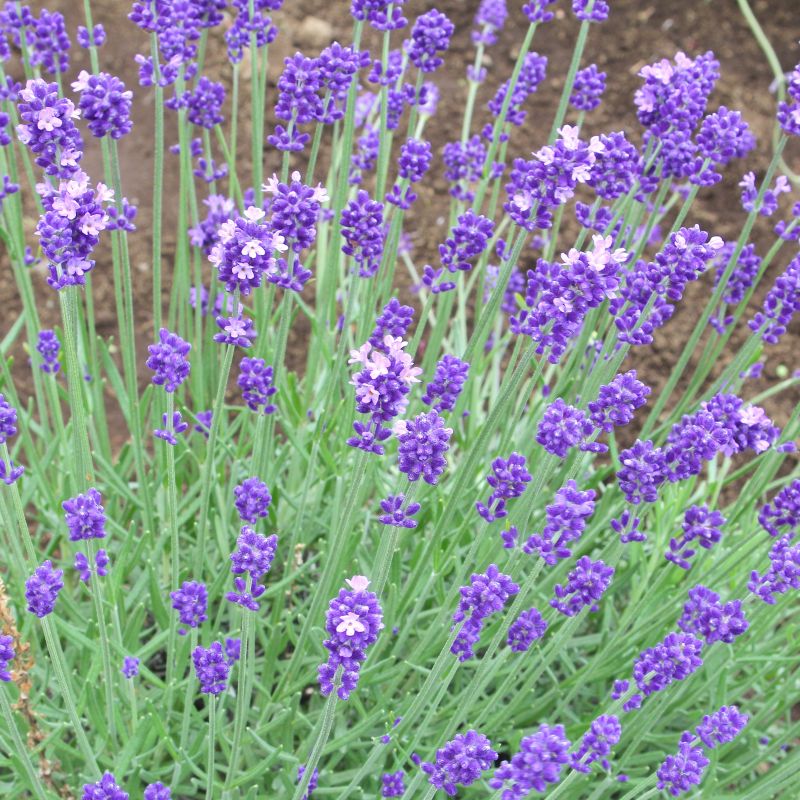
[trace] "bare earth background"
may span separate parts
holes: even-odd
[[[583,66],[594,60],[608,75],[608,89],[601,107],[587,116],[586,133],[625,130],[635,142],[641,137],[632,100],[641,66],[682,50],[691,55],[712,49],[721,63],[721,78],[711,99],[711,110],[720,105],[742,110],[758,139],[758,150],[728,170],[724,183],[702,193],[687,221],[726,238],[736,238],[743,221],[736,184],[746,170],[762,173],[771,156],[770,139],[776,98],[768,91],[774,76],[733,0],[613,0],[610,21],[592,28]],[[140,356],[152,339],[150,249],[153,136],[153,91],[138,87],[134,54],[147,51],[147,37],[126,19],[131,4],[125,0],[92,0],[95,22],[103,22],[109,38],[100,52],[101,69],[118,75],[135,94],[133,132],[120,143],[124,194],[139,206],[138,230],[129,236],[135,275],[137,337]],[[291,0],[274,16],[281,33],[270,49],[268,108],[275,103],[275,84],[285,57],[298,50],[314,56],[334,38],[346,44],[352,36],[348,0]],[[578,28],[565,0],[557,6],[557,19],[539,29],[532,48],[549,57],[547,78],[527,104],[528,121],[514,136],[515,154],[525,155],[541,146],[550,128]],[[440,110],[425,131],[438,155],[444,143],[457,137],[466,94],[465,68],[474,59],[470,33],[478,0],[444,0],[437,5],[454,21],[457,30],[444,67],[433,78],[441,90]],[[692,286],[653,346],[635,351],[631,360],[645,381],[657,388],[665,381],[696,318],[696,301],[703,302],[711,279]],[[446,235],[447,186],[438,160],[427,180],[406,228],[415,242],[417,264],[435,259],[436,246]],[[800,59],[800,14],[796,0],[755,0],[752,5],[786,72]],[[510,73],[527,22],[518,10],[522,0],[509,0],[511,14],[498,43],[488,51],[489,78],[478,95],[476,131],[487,117],[486,103]],[[105,337],[117,337],[109,250],[100,248],[94,276],[98,332]],[[167,153],[164,186],[165,283],[170,279],[177,213],[178,158]],[[744,392],[755,394],[776,380],[781,366],[796,369],[799,320],[777,347],[770,347],[764,377]],[[7,331],[21,309],[5,255],[0,264],[0,333]],[[231,75],[220,28],[211,31],[205,73],[229,85]],[[44,324],[59,325],[57,297],[45,284],[43,270],[35,284]],[[44,5],[65,15],[72,35],[82,21],[81,4],[73,0],[30,3],[37,12]],[[305,328],[300,319],[290,334],[288,366],[302,369],[306,354]],[[787,392],[767,405],[777,422],[783,422],[800,399],[798,392]],[[779,271],[797,250],[789,243],[754,298],[758,305]],[[84,168],[96,179],[101,174],[99,148],[88,136]],[[769,222],[758,224],[752,240],[762,256],[774,239]],[[23,397],[30,384],[26,354],[18,350],[15,373]],[[241,110],[239,153],[249,152],[249,111]],[[74,47],[69,80],[82,68],[89,68],[88,53]],[[785,155],[790,168],[800,173],[800,142],[792,142]],[[431,7],[430,3],[409,0],[404,7],[409,20]],[[280,154],[267,152],[265,175],[278,168]],[[167,147],[177,139],[168,110]],[[35,216],[29,217],[29,244],[34,245]],[[737,346],[748,333],[743,328],[730,343]],[[378,52],[376,39],[368,37],[365,45]],[[247,176],[249,165],[241,162],[238,174]],[[118,411],[112,402],[109,409],[112,423]],[[561,241],[568,248],[570,228]],[[392,44],[399,47],[403,32]]]

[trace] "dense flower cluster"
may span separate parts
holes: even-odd
[[[492,462],[492,473],[486,476],[486,481],[493,490],[485,504],[480,501],[476,503],[476,510],[488,523],[507,516],[506,501],[521,495],[532,478],[526,467],[526,458],[518,453],[512,453],[508,459],[498,458]]]
[[[170,593],[173,609],[178,612],[180,624],[196,628],[207,620],[208,594],[205,584],[194,581],[184,581],[180,588]],[[179,634],[186,635],[186,629],[180,629]]]
[[[800,543],[794,543],[794,535],[790,534],[780,537],[772,546],[769,554],[770,566],[763,575],[754,569],[747,588],[767,604],[776,604],[775,595],[787,593],[791,589],[800,589]]]
[[[422,413],[402,424],[402,429],[398,434],[398,469],[408,476],[409,481],[415,481],[422,477],[425,482],[434,486],[447,465],[444,455],[449,448],[449,441],[453,429],[445,427],[443,419],[436,410]]]
[[[63,570],[53,568],[51,560],[46,560],[37,568],[25,584],[25,596],[28,611],[40,618],[44,617],[53,612],[59,594],[63,586]]]
[[[14,641],[12,636],[0,634],[0,681],[7,682],[11,682],[11,675],[8,668],[10,663],[15,657],[15,650],[13,645]]]
[[[781,490],[767,503],[760,509],[758,517],[760,525],[773,537],[788,534],[796,534],[800,526],[800,479],[795,479]]]
[[[605,72],[599,71],[596,64],[590,64],[587,68],[577,70],[570,99],[572,107],[580,111],[592,111],[600,105],[602,96],[605,91],[607,74]]]
[[[548,625],[537,608],[530,608],[520,613],[516,620],[508,627],[507,644],[513,652],[526,652],[535,641],[543,637]]]
[[[610,584],[615,571],[614,567],[608,566],[601,560],[593,561],[586,555],[577,560],[575,569],[569,572],[566,585],[558,584],[554,587],[555,597],[550,601],[550,605],[558,611],[568,617],[576,616],[582,610],[588,607],[590,611],[598,611],[598,602]]]
[[[438,247],[442,268],[435,269],[429,265],[425,266],[423,281],[435,293],[453,290],[456,286],[455,282],[441,279],[446,269],[451,274],[458,272],[471,270],[477,258],[485,251],[494,232],[494,224],[490,219],[469,210],[457,218],[457,224],[451,229],[450,236]]]
[[[343,209],[340,224],[343,241],[342,252],[352,257],[360,277],[369,278],[376,274],[380,265],[384,247],[384,229],[383,204],[372,199],[367,191],[359,190],[355,198]]]
[[[391,429],[383,424],[404,413],[408,403],[407,396],[412,385],[419,382],[420,368],[414,367],[411,356],[403,350],[408,343],[397,337],[385,335],[382,350],[376,349],[367,341],[360,349],[351,351],[349,363],[363,366],[350,382],[355,387],[356,409],[359,413],[370,415],[370,424],[354,422],[355,435],[348,440],[349,445],[381,456],[385,450],[382,444],[391,434]]]
[[[58,360],[61,346],[57,336],[53,330],[40,330],[36,349],[42,359],[40,367],[46,374],[54,374],[58,372],[61,366]]]
[[[132,130],[131,110],[132,92],[126,89],[124,83],[114,76],[103,72],[93,75],[82,69],[77,80],[72,83],[73,90],[80,93],[79,107],[92,135],[98,138],[109,136],[114,139],[120,139]]]
[[[460,590],[461,598],[457,609],[453,616],[454,627],[463,622],[450,651],[459,657],[460,661],[469,660],[475,656],[473,648],[478,641],[486,618],[502,610],[509,598],[519,592],[519,586],[507,575],[500,572],[495,564],[490,564],[485,574],[473,573],[468,586],[463,586]]]
[[[701,666],[703,662],[701,657],[703,642],[692,633],[673,633],[667,635],[663,641],[654,647],[645,649],[636,659],[633,666],[633,677],[640,691],[646,696],[662,690],[675,681],[684,680]],[[641,702],[641,696],[635,694],[626,705],[626,709],[634,707]]]
[[[436,751],[435,762],[422,762],[421,768],[429,777],[429,783],[438,789],[443,789],[448,796],[456,796],[458,786],[468,786],[479,780],[483,772],[489,769],[497,758],[497,754],[492,748],[490,740],[482,734],[473,730],[469,730],[464,734],[460,734]]]
[[[683,533],[680,537],[671,539],[668,550],[665,554],[665,558],[686,570],[691,568],[690,560],[697,551],[689,545],[693,542],[705,549],[710,549],[721,539],[721,529],[726,521],[720,512],[716,510],[711,511],[706,504],[699,506],[693,505],[686,511],[682,525]]]
[[[129,794],[122,789],[114,775],[106,770],[100,780],[92,784],[84,784],[83,789],[82,800],[129,800]]]
[[[610,770],[611,766],[609,757],[612,747],[619,742],[622,730],[617,715],[599,715],[591,724],[589,729],[584,736],[578,749],[571,757],[571,767],[581,772],[590,773],[592,764],[598,761],[605,770]]]
[[[272,497],[267,485],[257,477],[250,477],[234,488],[235,504],[238,513],[242,521],[254,524],[261,518],[266,517]]]
[[[106,534],[105,528],[106,518],[100,493],[95,488],[91,488],[84,494],[80,494],[63,502],[62,507],[65,513],[65,520],[69,533],[70,541],[79,541],[91,539],[103,539]]]
[[[546,792],[548,784],[555,784],[560,780],[561,770],[569,761],[569,751],[571,744],[562,725],[551,726],[546,724],[541,724],[536,732],[523,738],[520,743],[520,750],[508,761],[503,761],[489,781],[490,788],[496,789],[505,788],[502,797],[506,800],[523,800],[532,792]]]
[[[426,405],[432,405],[434,409],[440,412],[445,411],[452,411],[467,379],[470,364],[452,355],[445,355],[437,364],[433,380],[426,385],[424,394],[421,399]]]
[[[320,688],[325,697],[337,687],[338,697],[345,701],[357,686],[361,666],[365,660],[367,648],[375,642],[383,625],[382,610],[375,594],[368,590],[369,580],[363,576],[356,575],[346,581],[350,588],[340,590],[337,596],[330,601],[325,627],[328,637],[323,643],[329,652],[327,662],[318,667]]]
[[[270,414],[275,413],[276,407],[269,399],[278,391],[273,383],[274,375],[273,368],[260,358],[243,358],[240,363],[240,371],[237,381],[238,385],[242,390],[242,395],[249,408],[257,413]]]
[[[743,610],[741,601],[735,600],[722,604],[718,594],[700,584],[689,590],[689,600],[684,606],[683,613],[677,625],[685,632],[695,634],[704,639],[707,645],[719,641],[730,644],[740,635],[746,631],[749,626]]]
[[[226,595],[229,601],[254,611],[259,609],[258,599],[266,589],[261,580],[269,571],[277,549],[278,537],[274,534],[267,537],[257,533],[250,527],[246,525],[241,528],[234,552],[230,556],[232,573],[236,576],[234,580],[234,590]],[[247,578],[241,576],[249,576],[250,582],[248,586]]]
[[[548,565],[553,566],[561,559],[569,558],[573,553],[568,545],[579,540],[585,530],[587,522],[594,512],[595,506],[594,500],[595,494],[594,490],[580,491],[575,481],[570,479],[555,495],[555,502],[547,506],[545,512],[545,524],[541,533],[531,535],[523,547],[524,552],[528,554],[537,553]]]
[[[705,770],[710,762],[702,747],[694,744],[694,737],[691,733],[685,732],[680,739],[678,752],[667,757],[657,770],[657,788],[668,791],[672,796],[677,796],[700,784]]]
[[[166,392],[173,393],[189,377],[190,365],[187,357],[192,345],[185,341],[181,337],[165,328],[161,328],[159,332],[159,342],[148,347],[150,355],[146,362],[147,367],[155,373],[151,381],[156,385],[163,386]]]
[[[230,665],[221,643],[214,641],[208,649],[198,646],[192,651],[192,658],[197,678],[200,683],[200,691],[205,694],[217,695],[225,691],[230,670]]]

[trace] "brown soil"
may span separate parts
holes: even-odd
[[[600,108],[586,117],[587,133],[624,129],[636,141],[640,134],[632,101],[641,66],[683,50],[690,55],[712,49],[720,61],[722,75],[711,103],[741,109],[759,139],[759,150],[733,166],[723,184],[703,193],[688,220],[726,238],[735,238],[743,221],[736,184],[742,173],[750,169],[762,174],[770,157],[770,139],[775,100],[769,89],[774,77],[733,0],[671,0],[614,0],[610,22],[592,29],[583,65],[595,60],[608,74],[608,91]],[[100,52],[102,68],[120,76],[136,95],[133,133],[120,143],[124,193],[139,206],[138,230],[130,236],[136,288],[136,322],[140,353],[152,338],[150,248],[153,141],[153,93],[137,86],[134,55],[147,47],[147,39],[125,16],[131,4],[117,0],[92,0],[96,21],[105,25],[109,40]],[[557,7],[557,20],[539,29],[533,48],[549,58],[548,77],[530,103],[527,125],[515,132],[513,147],[521,155],[538,148],[548,133],[578,28],[564,1]],[[332,37],[346,43],[352,33],[346,0],[323,8],[317,0],[292,0],[275,17],[281,33],[270,49],[270,105],[284,56],[298,50],[313,55],[326,44],[326,25]],[[469,32],[478,1],[445,0],[437,5],[456,23],[456,34],[445,66],[434,78],[441,90],[440,110],[425,132],[436,150],[459,134],[454,125],[461,119],[466,88],[465,70],[473,55]],[[708,289],[708,282],[693,287],[653,346],[635,353],[632,360],[646,381],[658,388],[666,378],[696,317],[695,304]],[[440,167],[430,176],[407,226],[417,247],[417,263],[425,263],[446,233],[444,221],[448,199]],[[753,7],[787,72],[800,57],[796,44],[800,31],[795,0],[754,0]],[[486,118],[485,103],[509,74],[526,24],[514,0],[512,13],[498,43],[488,51],[489,79],[479,95],[476,131]],[[98,330],[104,337],[117,335],[109,250],[100,250],[94,277]],[[177,158],[167,153],[165,174],[164,249],[167,286],[176,228]],[[754,394],[776,379],[780,365],[796,366],[790,351],[800,329],[798,322],[777,347],[770,348],[764,379],[750,390]],[[0,305],[4,312],[3,333],[20,311],[16,288],[7,270],[0,274]],[[227,82],[229,74],[220,32],[216,29],[209,44],[206,73]],[[40,276],[36,288],[40,311],[46,325],[59,325],[57,300]],[[64,12],[71,30],[81,23],[80,4],[72,0],[48,0],[47,7]],[[789,391],[768,405],[778,421],[784,421],[800,397]],[[308,343],[297,331],[290,341],[289,366],[302,367]],[[99,148],[91,141],[84,166],[91,175],[101,175]],[[752,238],[762,255],[773,240],[769,224],[762,224]],[[241,115],[239,154],[247,152],[249,115],[245,107]],[[800,173],[800,143],[794,142],[785,155],[789,166]],[[87,52],[75,48],[70,75],[89,66]],[[24,357],[16,370],[23,396],[30,381]],[[409,0],[405,7],[410,19],[430,6],[424,2]],[[758,302],[787,258],[785,252],[758,294]],[[277,168],[277,153],[266,154],[265,175]],[[167,146],[177,140],[168,110]],[[378,39],[368,34],[366,45],[378,52]],[[747,332],[742,330],[734,341],[740,344]],[[31,235],[36,219],[28,219]]]

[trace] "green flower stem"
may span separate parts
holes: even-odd
[[[187,758],[186,750],[193,709],[193,699],[197,690],[197,685],[193,679],[190,665],[186,675],[186,683],[181,720],[181,727],[178,752],[181,758],[174,761],[171,782],[173,786],[178,784],[184,764],[182,760]],[[198,630],[193,627],[190,632],[190,644],[189,651],[191,655],[196,647],[198,640]],[[168,692],[167,709],[171,710],[171,693],[176,682],[168,680]]]
[[[428,788],[422,800],[432,800],[435,796],[437,789],[435,786],[431,785]]]
[[[80,750],[86,765],[91,771],[92,775],[100,775],[99,766],[89,742],[82,722],[78,714],[70,684],[65,671],[65,657],[53,621],[49,615],[41,619],[42,627],[51,661],[65,706]]]
[[[70,286],[59,292],[64,334],[64,346],[68,387],[72,417],[71,424],[74,452],[75,469],[71,476],[73,488],[76,494],[85,490],[86,486],[94,483],[94,476],[86,415],[83,372],[79,364],[77,345],[78,341],[78,287]]]
[[[323,749],[329,738],[333,723],[336,705],[338,698],[337,690],[339,686],[341,667],[334,677],[332,690],[327,699],[320,719],[319,728],[314,744],[305,764],[305,769],[302,780],[298,784],[291,800],[301,800],[305,795],[314,772],[319,762]]]
[[[0,705],[16,754],[26,773],[32,791],[39,800],[49,800],[52,796],[45,788],[32,762],[27,748],[20,735],[12,709],[8,699],[6,686],[1,686],[0,691]]]
[[[574,86],[574,82],[584,51],[591,23],[584,20],[581,25],[573,52],[564,86],[556,113],[548,138],[548,142],[553,142],[564,121],[569,104],[569,100]],[[592,2],[587,10],[591,9]]]
[[[146,523],[150,529],[154,530],[155,522],[150,482],[147,478],[145,447],[145,439],[141,419],[141,402],[139,397],[135,323],[135,313],[133,303],[133,279],[126,231],[118,231],[117,236],[121,258],[121,267],[124,303],[124,316],[120,324],[120,335],[128,397],[128,410],[132,441],[132,447]],[[117,207],[120,211],[122,194],[119,154],[116,140],[111,140],[109,156],[110,166]]]
[[[235,345],[223,345],[224,349],[223,361],[213,408],[212,418],[206,450],[206,458],[201,469],[201,490],[200,511],[198,521],[198,532],[194,563],[194,572],[197,579],[203,572],[203,564],[208,555],[206,551],[206,543],[209,520],[209,514],[211,487],[215,474],[215,446],[222,422],[225,395],[235,349]],[[234,309],[237,305],[239,300],[238,291],[234,297]]]
[[[239,664],[239,681],[237,689],[236,709],[234,720],[234,731],[229,765],[226,774],[223,792],[223,800],[227,800],[230,796],[231,784],[238,775],[238,766],[241,755],[241,745],[250,707],[250,698],[252,686],[249,673],[254,667],[254,659],[253,624],[254,626],[253,612],[247,609],[242,609],[243,620],[242,625],[241,648],[241,656]]]
[[[206,800],[213,800],[215,762],[216,740],[216,717],[217,699],[215,695],[210,695],[208,705],[208,746],[206,776]]]

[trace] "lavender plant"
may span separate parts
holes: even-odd
[[[634,105],[640,128],[585,132],[613,76],[584,61],[587,38],[615,24],[613,2],[571,0],[578,33],[568,68],[548,136],[534,137],[529,103],[551,68],[533,44],[558,23],[554,0],[476,2],[462,119],[441,121],[452,141],[429,140],[442,65],[459,61],[446,8],[416,13],[405,0],[351,0],[352,36],[276,64],[270,46],[282,33],[282,0],[135,0],[106,32],[85,0],[75,36],[91,69],[72,68],[70,28],[62,15],[9,0],[0,11],[0,239],[23,312],[0,331],[0,513],[4,551],[0,597],[0,782],[7,797],[111,799],[464,797],[645,798],[691,792],[741,799],[794,796],[798,769],[796,594],[800,589],[800,488],[795,451],[799,414],[773,423],[761,403],[797,388],[797,374],[759,393],[753,380],[800,310],[800,205],[791,197],[797,178],[778,173],[788,142],[800,136],[800,65],[785,77],[775,115],[779,132],[767,172],[757,176],[739,163],[757,144],[743,113],[713,104],[719,64],[712,53],[672,53],[640,70]],[[124,188],[132,170],[118,150],[142,112],[154,114],[152,214],[143,225]],[[663,381],[634,368],[636,350],[651,346],[680,303],[691,303],[694,326]],[[695,200],[724,178],[740,181],[739,236],[725,242],[698,217]],[[137,86],[100,68],[115,37],[138,37]],[[153,302],[142,349],[140,277],[130,255],[133,236],[147,242]],[[510,75],[490,64],[508,17],[525,22]],[[97,321],[101,287],[111,287],[117,329],[112,336]],[[168,150],[178,158],[178,192],[167,198],[163,176]],[[767,251],[750,241],[757,224],[774,236]],[[175,207],[175,237],[164,232],[168,204]],[[441,229],[430,221],[443,202],[450,204]],[[422,227],[438,246],[413,242]]]

